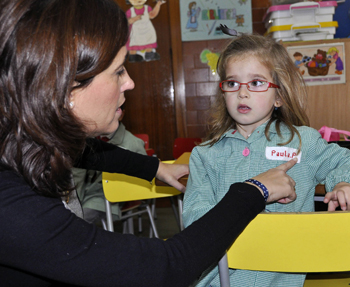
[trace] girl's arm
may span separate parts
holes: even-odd
[[[344,209],[349,208],[348,204],[350,201],[350,150],[346,148],[341,147],[337,144],[330,144],[321,138],[321,136],[318,131],[312,129],[312,136],[308,139],[310,141],[307,160],[310,170],[315,170],[315,176],[317,183],[325,183],[326,191],[329,192],[334,191],[326,196],[326,204],[331,201],[330,210],[332,210],[338,206],[338,199],[337,193],[341,190],[340,200]],[[336,206],[332,205],[336,203]]]
[[[131,25],[137,21],[140,20],[142,15],[137,15],[137,16],[129,18],[128,19],[128,24]]]
[[[165,3],[167,2],[160,0],[158,1],[157,2],[152,11],[149,12],[150,19],[154,19],[159,13],[160,9],[160,6]]]

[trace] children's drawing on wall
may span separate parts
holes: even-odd
[[[287,50],[294,63],[295,68],[301,73],[307,85],[320,85],[344,83],[346,82],[344,60],[345,62],[344,43],[332,43],[329,44],[287,47]]]
[[[329,65],[335,64],[335,73],[340,75],[343,73],[344,67],[343,62],[340,57],[339,54],[339,50],[335,47],[331,47],[330,49],[329,47],[327,54],[329,55],[329,59],[330,61]]]
[[[216,75],[216,70],[217,64],[220,54],[218,53],[213,52],[208,49],[204,49],[201,53],[200,55],[200,59],[202,63],[207,63],[207,64],[210,68],[212,75]]]
[[[197,31],[198,26],[198,22],[197,19],[200,13],[201,9],[200,7],[197,7],[197,3],[195,2],[190,2],[188,7],[189,9],[188,14],[187,12],[188,19],[189,17],[186,27],[186,29],[188,29],[192,32]]]
[[[299,52],[295,52],[293,55],[293,56],[295,60],[294,62],[295,66],[302,75],[305,73],[305,70],[302,70],[301,67],[304,66],[303,55]]]
[[[252,19],[251,0],[195,0],[197,1],[189,0],[181,0],[180,3],[181,25],[182,41],[210,40],[213,39],[229,38],[230,36],[223,34],[220,28],[220,24],[225,25],[240,32],[248,33],[252,33]]]
[[[127,4],[132,5],[132,7],[126,11],[126,13],[130,27],[130,36],[126,46],[129,52],[129,62],[138,62],[160,60],[160,55],[156,52],[157,44],[157,37],[155,29],[151,21],[153,19],[159,14],[161,5],[166,1],[158,0],[156,4],[153,8],[145,4],[148,0],[126,0]]]
[[[236,15],[236,21],[237,27],[243,27],[244,25],[243,26],[244,22],[244,16],[243,14],[241,15]]]

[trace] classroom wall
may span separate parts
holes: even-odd
[[[185,123],[187,137],[205,137],[206,131],[206,120],[207,112],[211,105],[218,85],[217,76],[213,76],[207,64],[200,62],[200,54],[204,49],[208,49],[214,52],[220,52],[221,50],[229,40],[212,40],[210,41],[202,41],[184,42],[182,43],[183,65],[184,72],[186,116]],[[269,6],[269,0],[252,0],[252,9],[253,31],[260,34],[264,34],[266,30],[262,21],[263,16]]]
[[[216,40],[212,41],[205,41],[183,42],[182,45],[185,91],[185,101],[186,117],[184,120],[186,128],[185,133],[187,137],[205,137],[206,133],[206,118],[207,112],[213,102],[218,83],[217,78],[211,74],[209,67],[205,64],[201,63],[199,55],[203,49],[208,49],[214,52],[219,52],[228,40]],[[309,117],[311,128],[319,129],[324,125],[335,128],[350,131],[350,60],[345,58],[346,80],[346,84],[327,85],[323,85],[308,87],[308,108],[307,113]],[[253,26],[253,31],[263,35],[266,31],[262,19],[269,5],[269,0],[252,0]],[[327,43],[334,42],[345,42],[345,56],[350,55],[350,38],[328,40]],[[322,41],[306,41],[302,42],[291,42],[285,45],[305,45],[322,44]]]

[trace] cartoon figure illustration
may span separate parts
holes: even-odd
[[[190,2],[188,8],[189,6],[189,10],[187,14],[187,15],[189,18],[186,27],[186,29],[190,29],[190,31],[196,31],[198,26],[197,17],[198,17],[201,10],[201,8],[200,7],[196,8],[197,5],[196,2]]]
[[[293,54],[294,60],[295,58],[294,64],[299,72],[300,72],[301,76],[302,75],[306,72],[303,70],[301,70],[301,67],[304,65],[303,56],[300,52],[296,52]]]
[[[245,23],[244,19],[244,15],[243,14],[241,15],[236,15],[236,20],[237,26],[243,26],[244,21]]]
[[[126,46],[129,52],[129,62],[140,62],[145,61],[160,60],[160,55],[156,52],[157,44],[157,37],[156,32],[153,25],[150,20],[155,18],[158,14],[160,10],[160,6],[166,2],[164,0],[157,1],[157,3],[153,9],[149,6],[144,4],[148,1],[146,0],[129,0],[126,4],[131,4],[133,7],[126,11],[126,13],[130,27],[130,36]]]
[[[330,64],[328,59],[327,58],[327,52],[320,49],[317,49],[317,51],[312,58],[308,62],[306,66],[308,70],[309,75],[312,76],[324,76],[328,74]]]
[[[336,47],[332,47],[328,50],[327,54],[331,56],[329,65],[333,65],[331,64],[335,63],[335,73],[340,75],[341,74],[343,73],[344,65],[343,67],[343,62],[339,56],[339,54],[338,56],[339,51]]]

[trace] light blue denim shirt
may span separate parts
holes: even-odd
[[[190,173],[184,199],[183,219],[186,227],[206,213],[223,198],[232,183],[244,181],[270,169],[276,167],[290,159],[299,146],[299,139],[296,134],[290,143],[282,147],[277,144],[285,142],[291,137],[287,126],[281,125],[282,139],[277,134],[274,122],[270,127],[270,142],[264,134],[266,123],[258,127],[247,140],[237,130],[230,130],[223,135],[218,142],[211,146],[198,146],[193,149],[190,159]],[[325,184],[327,191],[331,191],[336,184],[343,181],[350,182],[350,150],[341,147],[336,144],[329,144],[322,138],[317,130],[305,126],[297,128],[301,136],[302,144],[299,162],[287,172],[296,182],[297,199],[289,204],[274,203],[265,206],[270,212],[307,212],[314,211],[314,195],[316,185],[320,183]],[[244,270],[230,270],[230,276],[231,286],[247,287],[251,286],[260,287],[272,286],[291,287],[303,286],[305,274],[292,274],[250,271]],[[205,272],[196,286],[220,286],[217,266],[215,264]]]

